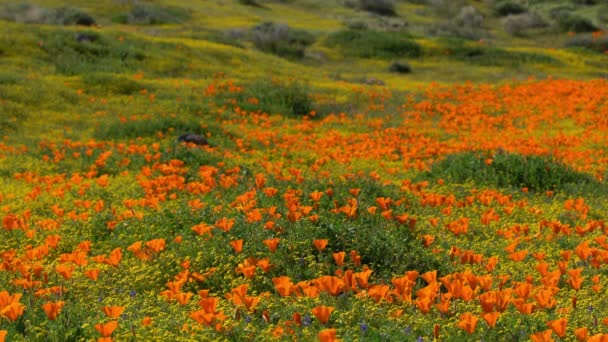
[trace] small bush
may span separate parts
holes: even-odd
[[[483,16],[475,7],[471,6],[462,7],[455,21],[457,25],[464,27],[476,28],[480,28],[482,25],[484,20]]]
[[[520,14],[524,13],[528,10],[526,7],[518,3],[509,1],[505,1],[503,2],[499,2],[494,5],[492,10],[495,15],[501,17]]]
[[[600,185],[591,175],[574,171],[573,169],[547,156],[523,155],[498,151],[491,158],[491,163],[485,162],[490,156],[480,152],[467,152],[450,155],[445,159],[434,164],[429,172],[420,177],[427,179],[443,179],[447,181],[461,183],[471,181],[478,185],[519,189],[526,186],[530,191],[568,190],[583,185]]]
[[[562,18],[557,22],[560,29],[564,31],[580,33],[597,31],[598,29],[589,19],[574,15],[569,15],[569,16]]]
[[[101,140],[111,140],[134,139],[140,137],[151,137],[160,132],[167,133],[171,130],[178,132],[191,132],[197,134],[202,133],[201,123],[196,119],[192,117],[173,117],[166,115],[155,115],[157,116],[144,117],[139,120],[129,120],[125,122],[117,121],[112,122],[106,121],[102,121],[96,129],[94,135],[95,138]]]
[[[170,6],[163,6],[151,4],[137,4],[132,7],[130,12],[119,15],[113,18],[113,21],[118,23],[138,25],[156,25],[176,23],[180,23],[185,21],[190,18],[190,14],[186,9]]]
[[[597,31],[598,29],[588,18],[582,17],[578,15],[572,14],[573,8],[569,6],[561,6],[551,9],[549,12],[551,18],[555,20],[558,29],[564,32],[574,32],[578,33],[589,32]]]
[[[291,116],[300,116],[309,114],[314,108],[313,102],[309,94],[309,90],[307,86],[301,83],[295,82],[282,82],[271,80],[260,80],[245,86],[245,90],[239,96],[237,100],[239,107],[248,111],[256,111],[260,110],[270,114],[279,114]]]
[[[362,10],[384,16],[396,16],[395,5],[394,0],[359,0],[358,7]]]
[[[254,0],[238,0],[239,3],[248,6],[259,7],[260,5]]]
[[[521,14],[513,15],[509,15],[505,17],[502,21],[503,29],[511,35],[517,36],[521,36],[525,35],[527,30],[546,27],[547,25],[540,16],[534,13],[523,13]]]
[[[101,73],[86,73],[82,79],[84,84],[87,89],[95,89],[115,94],[125,95],[129,95],[137,92],[144,88],[143,86],[136,81],[123,76],[119,76],[111,74]]]
[[[398,73],[411,73],[412,71],[411,66],[408,64],[404,62],[398,61],[394,61],[389,68],[390,73],[391,72]]]
[[[47,53],[44,59],[54,64],[58,72],[68,75],[87,73],[94,71],[107,72],[118,72],[134,68],[138,63],[145,59],[144,50],[128,44],[121,44],[114,40],[109,39],[99,33],[90,31],[81,32],[76,34],[70,31],[43,31],[38,34],[43,44],[41,48]],[[84,36],[88,39],[78,39]]]
[[[604,53],[604,52],[608,51],[608,36],[604,35],[599,37],[594,37],[590,34],[580,34],[575,36],[568,39],[564,44],[565,47],[570,48],[583,48],[600,52]]]
[[[293,29],[285,24],[279,24],[270,22],[266,22],[252,28],[250,32],[251,39],[255,47],[262,51],[284,57],[295,58],[303,58],[306,47],[314,42],[314,36],[306,31]]]
[[[351,30],[347,31],[342,31],[331,34],[325,43],[329,46],[337,46],[342,50],[345,55],[362,58],[376,58],[408,57],[413,58],[421,56],[422,52],[422,48],[414,41],[408,38],[408,36],[402,33],[394,32],[366,31],[360,31]]]
[[[447,49],[447,53],[450,57],[461,61],[483,66],[508,66],[515,67],[525,63],[555,64],[559,64],[559,61],[548,55],[536,53],[510,51],[503,49],[489,46],[476,44],[472,44],[460,39],[445,39],[443,42]]]
[[[15,4],[6,4],[0,10],[0,19],[17,22],[56,25],[75,25],[90,26],[95,25],[95,21],[93,17],[87,13],[77,8],[71,7],[63,7],[51,9],[28,3],[17,3]]]

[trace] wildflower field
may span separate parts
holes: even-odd
[[[309,0],[303,2],[235,1],[228,4],[221,1],[194,1],[187,10],[172,2],[150,2],[164,7],[138,7],[127,1],[101,1],[79,10],[92,13],[99,26],[85,26],[89,17],[57,0],[23,5],[0,2],[0,133],[0,341],[205,341],[209,340],[384,341],[608,341],[608,183],[608,81],[602,74],[608,65],[608,55],[592,47],[558,48],[537,44],[545,39],[571,39],[576,34],[550,31],[506,39],[497,30],[498,18],[484,24],[493,40],[432,37],[415,31],[405,40],[373,25],[388,25],[362,3],[360,10]],[[267,29],[283,32],[270,24],[254,25],[281,16],[297,38],[286,45],[266,44]],[[426,25],[424,1],[398,2],[394,11],[411,22]],[[384,39],[408,51],[397,55],[413,66],[413,75],[396,75],[405,63],[389,67],[394,51],[378,42]],[[364,30],[344,30],[343,18],[357,17],[374,29]],[[231,40],[237,28],[255,26],[252,40]],[[208,145],[177,141],[185,132],[204,136]],[[588,37],[594,44],[607,38],[597,27]],[[481,13],[493,13],[491,5],[472,2]],[[581,16],[597,7],[581,5]],[[440,19],[443,12],[428,12],[429,18]],[[376,48],[354,50],[372,41]],[[542,1],[537,11],[550,11]]]

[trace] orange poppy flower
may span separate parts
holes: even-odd
[[[263,240],[263,243],[267,246],[270,251],[274,253],[276,250],[278,246],[278,244],[280,240],[279,238],[272,238],[274,239],[269,239]]]
[[[335,342],[340,340],[338,339],[337,338],[337,330],[332,328],[333,329],[325,329],[320,331],[317,336],[320,342]]]
[[[4,342],[8,333],[8,331],[6,330],[0,330],[0,342]]]
[[[148,316],[147,316],[143,318],[141,323],[143,327],[144,326],[150,326],[152,323],[152,318]]]
[[[321,305],[312,309],[311,311],[320,322],[325,325],[329,320],[330,314],[334,311],[334,307],[330,306],[327,306]]]
[[[500,315],[500,312],[487,312],[482,315],[482,317],[488,325],[489,327],[494,328],[498,319]]]
[[[294,284],[295,283],[291,282],[289,277],[287,276],[279,276],[281,277],[276,277],[272,279],[274,286],[275,290],[279,293],[280,296],[285,297],[289,296],[291,294],[291,290]]]
[[[547,326],[552,329],[555,334],[561,338],[564,338],[566,334],[567,319],[566,318],[562,318],[560,319],[553,320],[547,322]]]
[[[314,247],[320,252],[324,250],[326,247],[328,243],[328,240],[326,239],[314,239],[313,242]]]
[[[574,330],[574,334],[578,341],[585,341],[587,340],[588,332],[588,328],[586,327],[582,327],[584,328],[578,328]]]
[[[97,331],[103,336],[101,337],[110,337],[115,330],[118,326],[118,322],[115,320],[113,320],[106,323],[101,323],[97,324],[94,326]]]
[[[535,342],[553,342],[554,340],[552,337],[552,331],[553,330],[549,329],[544,331],[533,334],[529,336],[532,341]]]
[[[457,324],[457,326],[464,330],[469,334],[471,334],[475,331],[478,320],[479,320],[478,317],[468,312],[466,312],[460,316],[460,320]]]
[[[242,252],[243,244],[243,239],[237,239],[239,240],[234,240],[230,241],[230,245],[237,254],[239,254]]]
[[[120,306],[105,306],[101,309],[107,317],[112,318],[118,319],[124,310],[124,307]]]
[[[344,257],[345,259],[346,253],[343,251],[340,252],[332,253],[333,258],[337,265],[339,266],[343,266],[344,262]]]
[[[65,303],[64,301],[59,301],[55,302],[48,302],[42,305],[42,308],[46,315],[49,320],[55,320],[58,316]]]

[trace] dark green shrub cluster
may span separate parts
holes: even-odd
[[[95,20],[91,15],[80,9],[72,7],[48,8],[41,7],[37,5],[25,2],[23,3],[13,3],[5,4],[0,10],[0,19],[17,22],[56,25],[74,25],[91,26],[96,24]]]
[[[253,43],[256,48],[262,51],[284,57],[291,58],[303,58],[306,47],[313,43],[315,39],[314,36],[306,31],[290,28],[289,25],[270,22],[266,22],[256,26],[250,30],[250,36]]]
[[[592,21],[587,18],[572,13],[573,10],[572,7],[564,6],[560,6],[562,7],[557,7],[551,10],[549,14],[554,20],[556,24],[558,29],[564,32],[574,32],[578,33],[598,31],[598,27],[594,25]]]
[[[158,25],[184,22],[190,18],[190,14],[187,9],[173,6],[163,6],[152,4],[138,3],[132,7],[130,12],[121,14],[113,18],[113,21],[118,23],[140,25]]]
[[[548,156],[524,155],[499,151],[491,155],[480,152],[467,152],[449,155],[445,159],[434,164],[428,172],[424,173],[421,177],[427,179],[443,179],[449,182],[465,183],[470,181],[478,185],[495,187],[518,188],[526,187],[532,191],[542,191],[555,190],[568,191],[577,187],[590,185],[599,186],[598,182],[590,175],[578,172]]]
[[[256,81],[245,86],[245,90],[238,95],[237,103],[239,107],[248,111],[256,111],[260,110],[270,114],[279,114],[291,116],[299,116],[306,115],[315,109],[313,101],[310,96],[310,91],[305,84],[298,82],[283,82],[265,79]]]
[[[608,51],[608,36],[604,35],[599,37],[594,37],[590,33],[586,34],[580,34],[570,38],[563,45],[568,48],[583,48],[596,51],[603,53]]]
[[[42,31],[38,34],[42,42],[41,49],[46,52],[45,60],[53,63],[59,73],[70,75],[88,73],[93,71],[106,72],[118,72],[135,68],[139,63],[146,58],[142,48],[125,43],[121,43],[116,39],[112,39],[93,31],[77,33],[70,31]]]
[[[176,137],[184,133],[194,133],[198,134],[202,133],[201,121],[193,117],[173,117],[169,115],[155,115],[150,117],[139,119],[141,120],[113,121],[104,120],[100,122],[94,133],[95,138],[101,140],[109,140],[134,139],[140,137],[151,137],[160,132],[164,133],[175,132]]]
[[[413,71],[412,70],[410,65],[404,62],[400,61],[395,61],[390,65],[389,70],[390,72],[399,73],[410,73]]]
[[[519,36],[524,36],[528,30],[536,29],[546,27],[547,23],[538,15],[539,14],[526,12],[521,14],[511,15],[506,16],[502,21],[503,29],[508,33],[512,35]]]
[[[406,34],[398,32],[389,32],[358,30],[350,30],[333,33],[329,36],[325,43],[328,46],[336,46],[340,48],[345,55],[354,57],[365,58],[372,58],[376,57],[381,58],[406,57],[414,58],[422,55],[422,49],[420,45],[408,37]]]
[[[501,17],[525,13],[528,10],[525,6],[519,3],[510,1],[502,1],[494,4],[492,10],[495,15]]]
[[[244,5],[257,7],[261,6],[254,0],[238,0],[239,3]]]
[[[103,92],[124,95],[129,95],[138,92],[145,87],[136,81],[123,76],[119,76],[107,73],[88,73],[83,75],[82,80],[86,88],[89,89],[99,90]]]
[[[396,16],[395,5],[394,0],[358,0],[358,8],[365,11],[384,16]]]
[[[472,44],[466,41],[459,39],[443,39],[444,45],[447,49],[446,53],[452,58],[465,62],[483,66],[518,66],[524,64],[559,64],[559,61],[551,56],[538,53],[522,52],[509,51],[504,49],[484,45]]]

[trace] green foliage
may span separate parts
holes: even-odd
[[[509,15],[502,19],[503,28],[506,32],[512,35],[519,36],[524,36],[528,34],[529,30],[543,28],[547,26],[547,23],[536,13],[531,13],[528,12],[520,14],[514,15]]]
[[[405,57],[415,58],[422,55],[422,49],[420,45],[409,38],[406,34],[398,32],[389,32],[358,30],[349,30],[332,33],[324,43],[328,46],[338,46],[345,55],[360,58],[382,58]]]
[[[502,1],[494,4],[492,10],[495,15],[500,17],[524,13],[528,10],[526,7],[519,3],[510,1]]]
[[[262,51],[284,57],[291,58],[303,58],[306,47],[313,43],[315,39],[313,35],[303,30],[299,30],[291,28],[287,25],[270,22],[266,22],[252,28],[250,31],[251,40],[256,48]]]
[[[479,186],[485,186],[515,188],[527,187],[530,191],[545,191],[552,190],[567,191],[580,186],[601,186],[591,175],[574,171],[573,169],[547,156],[523,155],[498,151],[492,156],[479,152],[467,152],[450,155],[443,160],[432,165],[431,170],[420,176],[425,179],[443,179],[450,182],[462,183],[470,181]],[[490,158],[492,163],[485,162]]]
[[[17,130],[19,126],[17,123],[27,118],[27,113],[23,105],[12,101],[0,100],[0,135]]]
[[[591,20],[585,17],[572,13],[573,10],[571,6],[561,6],[555,8],[550,11],[550,15],[555,21],[558,29],[564,32],[577,32],[575,33],[590,32],[597,31],[598,29],[592,22]]]
[[[446,53],[452,58],[461,61],[482,66],[494,66],[517,67],[523,64],[551,64],[558,65],[560,62],[556,59],[548,55],[536,53],[511,51],[486,45],[472,44],[460,39],[443,39],[443,44],[447,49]]]
[[[189,133],[202,133],[201,122],[194,117],[176,117],[169,115],[153,115],[155,116],[144,117],[139,120],[113,121],[102,121],[96,129],[94,135],[95,139],[104,140],[134,139],[140,137],[151,137],[161,132],[165,134],[172,132],[179,132],[176,137],[184,132]]]
[[[568,39],[564,44],[565,47],[570,48],[582,48],[592,50],[603,53],[608,51],[608,36],[604,35],[603,36],[594,38],[591,34],[580,34],[575,36]]]
[[[154,4],[138,3],[132,7],[130,12],[118,15],[113,18],[114,22],[125,24],[142,25],[159,25],[166,24],[181,23],[189,19],[191,16],[188,10],[180,7],[170,6],[163,6]]]
[[[145,88],[145,87],[136,81],[123,76],[121,76],[105,73],[87,73],[83,75],[82,80],[87,89],[99,90],[105,93],[128,95],[135,93]]]
[[[266,79],[256,81],[245,86],[244,92],[240,93],[237,98],[238,106],[248,111],[260,111],[272,114],[280,114],[290,116],[300,116],[309,114],[314,109],[314,105],[310,95],[308,86],[300,82],[284,82]]]
[[[91,15],[80,9],[72,7],[46,8],[33,4],[23,2],[21,3],[9,3],[0,8],[0,19],[17,22],[56,25],[74,25],[91,26],[96,24],[95,20]]]
[[[238,0],[239,3],[244,5],[257,7],[261,6],[256,2],[258,1],[252,0]]]
[[[41,49],[47,53],[44,59],[54,64],[59,73],[70,75],[87,73],[95,71],[102,72],[133,70],[145,59],[144,49],[128,43],[124,43],[93,31],[76,32],[64,30],[54,30],[52,31],[41,31],[39,35],[42,42]],[[79,35],[85,34],[90,38],[83,40],[79,40]]]
[[[395,61],[390,65],[389,70],[390,72],[406,74],[407,73],[411,73],[412,71],[411,66],[408,64],[404,62],[400,61]]]
[[[395,4],[394,0],[359,0],[357,5],[359,9],[383,16],[396,16]]]

